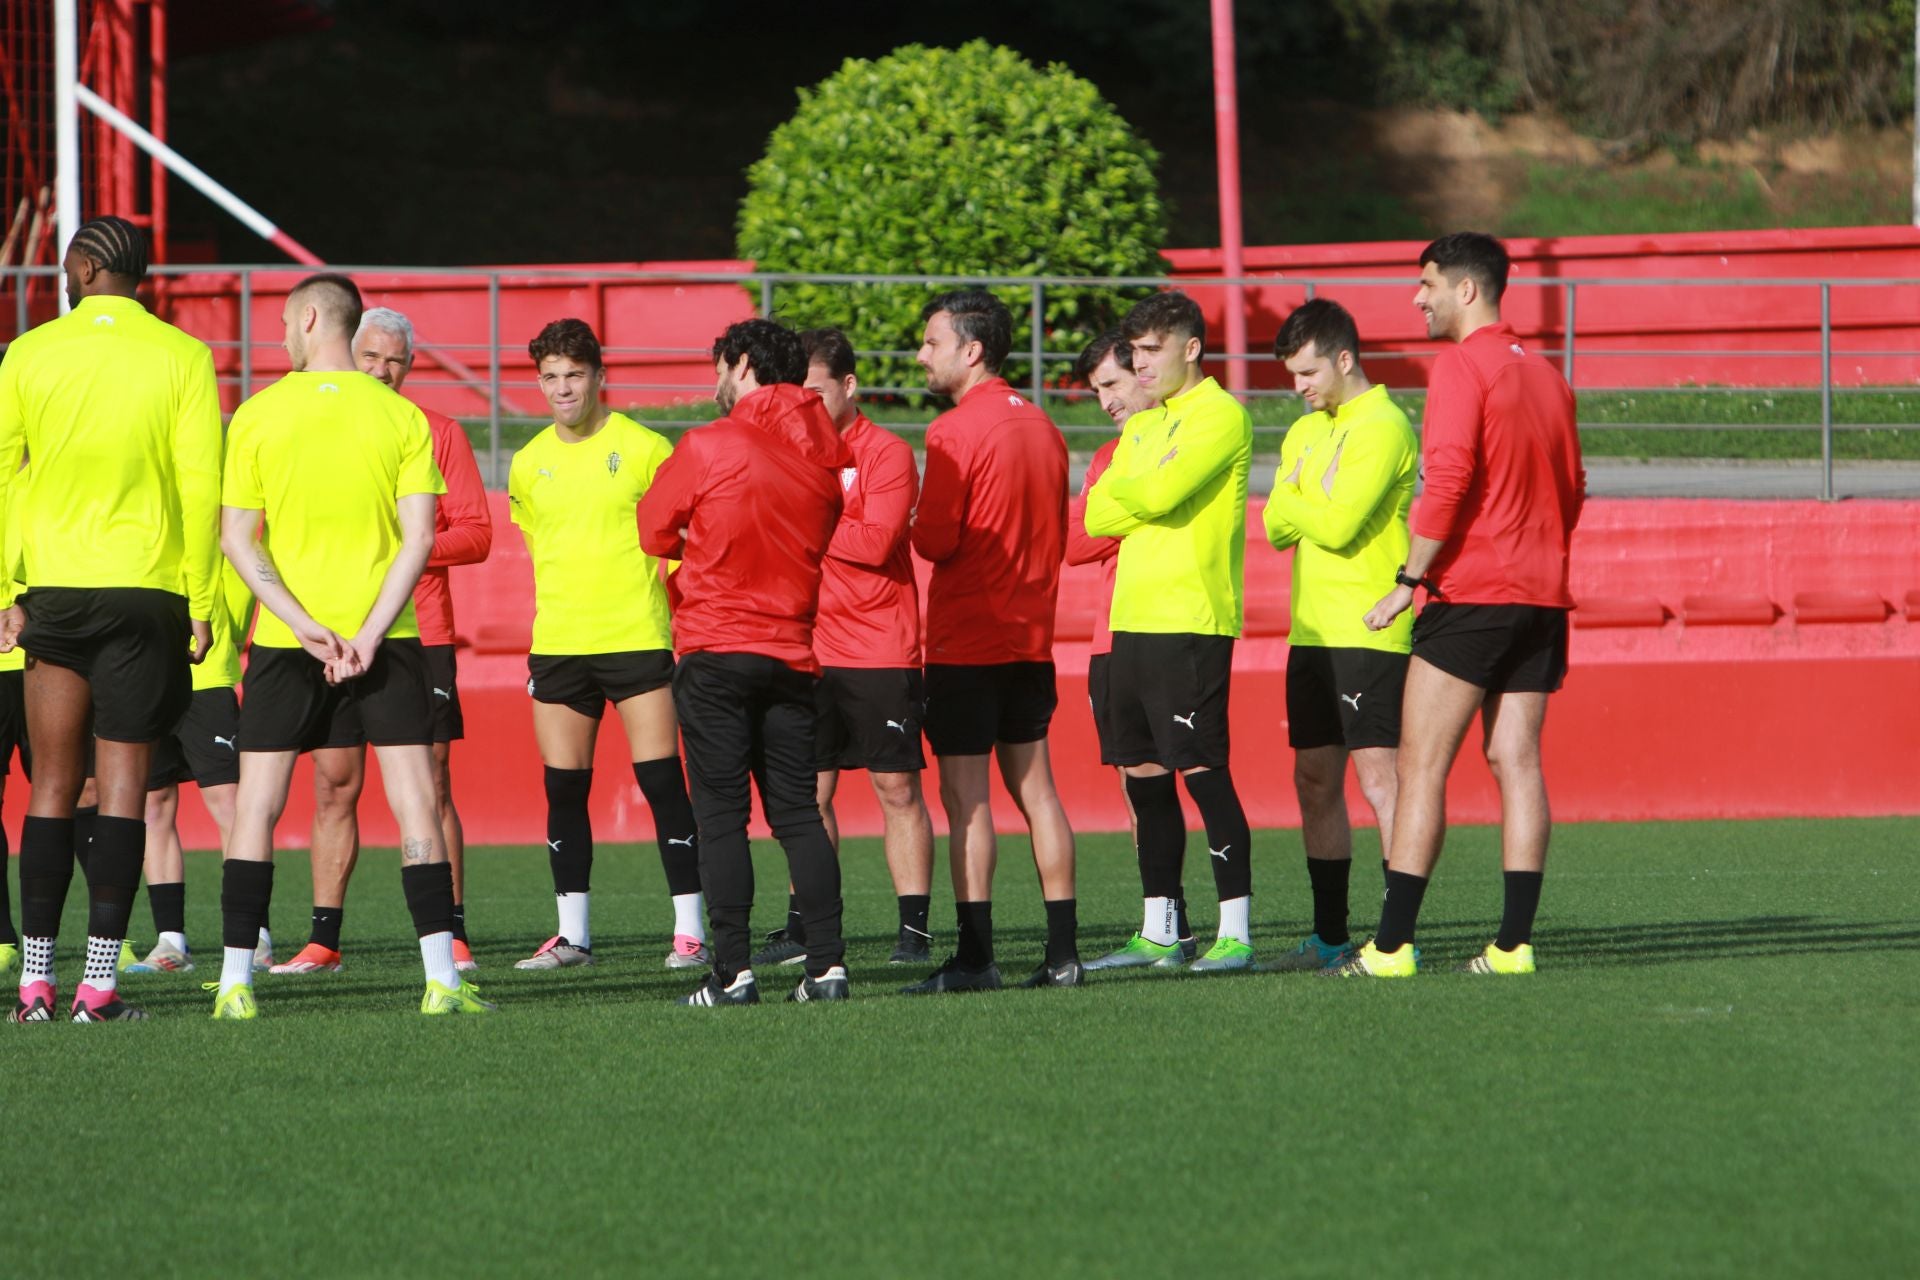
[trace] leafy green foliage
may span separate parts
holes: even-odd
[[[799,111],[771,135],[765,156],[748,170],[749,190],[738,215],[738,253],[764,271],[909,275],[1158,275],[1166,269],[1158,252],[1167,223],[1154,175],[1158,157],[1090,83],[1057,64],[1041,70],[1008,49],[976,40],[955,50],[911,45],[878,60],[851,59],[817,87],[801,90]],[[781,285],[774,298],[777,315],[800,325],[838,325],[861,350],[911,352],[920,346],[920,309],[935,290],[919,285]],[[1050,288],[1045,293],[1043,348],[1073,352],[1113,323],[1129,299],[1112,288]],[[869,386],[917,386],[918,370],[906,355],[871,358],[861,372]],[[1016,357],[1031,346],[1030,287],[996,288],[1014,313]],[[1009,377],[1022,377],[1025,362],[1009,361]]]

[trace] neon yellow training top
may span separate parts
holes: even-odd
[[[240,653],[246,639],[255,603],[251,592],[234,567],[223,559],[215,616],[210,623],[213,639],[212,646],[202,663],[192,668],[192,689],[196,692],[209,689],[231,688],[239,684],[241,677]]]
[[[262,539],[284,584],[315,620],[348,640],[361,628],[403,543],[396,502],[407,495],[445,493],[445,483],[433,461],[430,428],[420,409],[363,372],[291,372],[241,405],[230,422],[223,506],[264,512],[266,526]],[[261,610],[252,643],[267,648],[300,647],[288,625],[269,610]],[[385,634],[389,638],[418,637],[411,595]]]
[[[530,652],[545,655],[586,655],[672,648],[669,602],[656,559],[640,548],[636,508],[673,447],[665,437],[619,413],[613,413],[593,436],[573,444],[562,440],[551,424],[514,455],[509,474],[510,517],[525,537],[534,572],[536,604]]]
[[[186,595],[191,618],[210,619],[217,575],[220,490],[220,412],[211,353],[206,345],[153,316],[134,298],[99,295],[85,298],[69,313],[14,339],[0,365],[0,475],[14,476],[24,451],[33,463],[24,485],[11,484],[0,502],[22,505],[22,545],[29,586],[150,588]]]
[[[1408,514],[1418,467],[1419,446],[1408,419],[1377,384],[1331,414],[1321,410],[1297,420],[1284,438],[1275,486],[1264,512],[1267,537],[1278,550],[1293,545],[1291,644],[1298,646],[1362,648],[1410,653],[1413,610],[1404,611],[1386,630],[1368,631],[1362,618],[1391,588],[1409,550]],[[1289,482],[1297,464],[1300,472],[1297,482]]]
[[[21,561],[21,503],[9,502],[5,508],[4,529],[0,529],[0,590],[5,590],[10,598],[16,598],[25,591]],[[26,654],[23,648],[17,645],[12,650],[0,654],[0,672],[20,671],[24,669]],[[17,472],[4,487],[24,486],[24,472]]]
[[[1246,510],[1252,446],[1251,420],[1245,408],[1209,376],[1193,389],[1127,419],[1109,467],[1086,497],[1085,529],[1090,536],[1122,536],[1110,617],[1113,632],[1239,636],[1242,625]]]

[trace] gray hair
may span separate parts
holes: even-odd
[[[413,354],[415,347],[415,334],[412,324],[406,315],[390,308],[376,307],[364,312],[354,338],[356,345],[362,333],[371,328],[381,329],[404,340],[409,357]]]

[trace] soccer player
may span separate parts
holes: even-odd
[[[1394,587],[1366,616],[1366,626],[1382,632],[1412,605],[1414,586],[1425,585],[1429,599],[1413,625],[1397,776],[1398,795],[1380,925],[1373,939],[1331,974],[1401,978],[1416,973],[1415,927],[1422,899],[1444,838],[1446,778],[1476,712],[1481,717],[1483,751],[1501,795],[1505,905],[1498,935],[1466,968],[1477,974],[1533,973],[1532,926],[1539,899],[1551,825],[1539,746],[1548,697],[1562,685],[1567,665],[1569,544],[1584,502],[1585,482],[1572,391],[1555,365],[1528,349],[1499,313],[1510,264],[1504,245],[1483,233],[1455,233],[1434,241],[1422,252],[1415,304],[1425,316],[1430,337],[1455,343],[1437,357],[1430,377],[1424,427],[1424,492],[1411,517],[1410,551]]]
[[[222,890],[224,961],[213,1012],[215,1019],[252,1019],[258,1012],[252,989],[252,947],[272,896],[272,828],[283,810],[297,756],[326,743],[337,714],[349,703],[375,753],[401,841],[401,882],[419,940],[426,982],[419,1011],[428,1015],[485,1013],[492,1009],[454,967],[452,879],[437,813],[432,754],[433,712],[430,676],[418,636],[412,593],[433,548],[437,499],[446,487],[432,459],[431,432],[421,411],[358,369],[351,346],[363,310],[358,290],[346,277],[322,273],[299,282],[286,299],[283,316],[291,373],[239,406],[231,423],[222,497],[222,548],[263,608],[252,639],[240,720],[240,780]]]
[[[1078,955],[1073,836],[1051,774],[1046,736],[1057,701],[1052,645],[1058,578],[1064,550],[1068,459],[1064,438],[1043,411],[1016,393],[998,372],[1011,346],[1012,320],[1006,305],[985,290],[958,290],[938,296],[923,309],[923,344],[917,355],[931,391],[954,401],[927,429],[925,479],[911,535],[914,550],[934,565],[928,591],[926,646],[927,738],[939,760],[958,925],[957,951],[927,979],[904,990],[912,994],[992,990],[1002,985],[994,953],[991,898],[997,848],[990,806],[990,767],[997,756],[1001,777],[1028,824],[1045,906],[1048,936],[1044,958],[1024,986],[1078,986],[1084,979]]]
[[[1118,434],[1095,451],[1085,474],[1081,493],[1069,502],[1065,558],[1067,565],[1101,564],[1105,588],[1101,608],[1096,615],[1088,668],[1089,701],[1103,764],[1115,765],[1124,796],[1127,774],[1117,766],[1115,741],[1107,709],[1112,640],[1109,618],[1121,539],[1089,536],[1084,527],[1086,494],[1108,468],[1119,441]],[[1141,391],[1133,370],[1132,348],[1116,328],[1097,336],[1076,361],[1075,374],[1093,390],[1099,403],[1119,430],[1133,414],[1152,408],[1152,401]],[[1193,960],[1198,950],[1188,925],[1183,890],[1176,903],[1177,933],[1181,964]],[[1184,816],[1177,807],[1160,817],[1180,823],[1179,842],[1185,844]],[[1137,848],[1139,833],[1130,805],[1129,818]],[[1102,967],[1097,959],[1086,966],[1089,970]]]
[[[1103,967],[1178,967],[1178,890],[1185,857],[1173,771],[1180,773],[1204,823],[1220,906],[1217,941],[1191,968],[1198,973],[1252,968],[1250,829],[1228,769],[1230,662],[1242,621],[1245,518],[1252,442],[1250,418],[1242,406],[1201,369],[1206,327],[1199,306],[1182,293],[1169,291],[1136,303],[1123,322],[1138,382],[1155,406],[1128,419],[1111,464],[1087,495],[1085,529],[1089,535],[1122,537],[1111,615],[1113,651],[1107,711],[1135,820],[1145,903],[1141,931],[1104,959]]]
[[[15,1021],[51,1021],[55,1015],[54,942],[74,866],[74,808],[83,784],[87,735],[96,738],[98,805],[86,867],[91,897],[85,969],[71,1008],[75,1022],[123,1020],[143,1016],[117,996],[116,970],[140,874],[145,838],[143,815],[151,745],[177,723],[191,700],[190,667],[207,656],[217,576],[217,510],[220,498],[220,419],[211,353],[206,346],[149,314],[134,296],[148,268],[142,232],[121,218],[103,217],[84,224],[68,246],[63,263],[72,311],[14,340],[0,365],[0,475],[14,477],[24,452],[33,462],[23,480],[0,489],[0,503],[18,506],[28,589],[0,618],[0,653],[20,645],[28,652],[23,696],[36,773],[19,853],[24,954]]]
[[[433,749],[438,810],[454,883],[454,956],[461,972],[476,968],[464,929],[464,835],[451,790],[451,743],[465,737],[458,690],[449,567],[484,562],[492,547],[492,522],[472,445],[458,421],[422,407],[432,433],[433,456],[448,489],[437,505],[434,545],[426,568],[413,592],[416,619],[432,685],[434,713]],[[316,802],[310,857],[314,881],[314,907],[309,942],[275,973],[338,971],[345,892],[359,853],[357,802],[364,785],[365,748],[360,726],[345,715],[335,725],[329,744],[313,752]],[[415,348],[414,330],[406,315],[388,308],[372,308],[363,315],[351,349],[360,370],[399,392],[412,368]]]
[[[1418,466],[1418,442],[1408,421],[1382,387],[1370,384],[1359,362],[1359,336],[1353,318],[1339,303],[1318,297],[1291,312],[1274,345],[1310,412],[1296,421],[1283,441],[1276,482],[1264,511],[1267,537],[1276,549],[1294,548],[1290,645],[1287,666],[1287,714],[1313,907],[1313,933],[1269,968],[1316,971],[1340,964],[1355,950],[1347,925],[1352,833],[1344,786],[1349,758],[1379,825],[1383,861],[1392,841],[1396,755],[1411,629],[1410,616],[1375,632],[1362,619],[1407,559],[1407,516]]]
[[[552,969],[593,963],[589,910],[593,839],[588,809],[594,747],[605,705],[612,703],[628,738],[634,777],[650,808],[674,914],[674,937],[665,962],[668,969],[699,968],[711,961],[705,943],[696,823],[679,754],[679,729],[671,686],[674,668],[668,598],[658,561],[640,547],[635,512],[672,448],[665,438],[605,404],[601,346],[586,322],[568,318],[548,324],[528,346],[555,421],[513,456],[509,476],[510,516],[525,537],[535,576],[535,608],[528,685],[548,804],[547,841],[559,920],[557,932],[515,968]]]
[[[809,361],[798,335],[768,319],[734,323],[715,341],[716,401],[724,417],[684,435],[638,505],[638,535],[647,554],[682,561],[672,580],[676,598],[675,637],[681,659],[672,679],[700,831],[700,874],[711,908],[714,961],[708,980],[680,1003],[706,1007],[760,1002],[748,947],[754,879],[747,829],[750,779],[758,783],[765,818],[785,852],[808,948],[804,976],[788,999],[800,1002],[847,999],[839,867],[816,797],[814,620],[824,559],[842,511],[840,472],[854,461],[818,394],[803,387]]]

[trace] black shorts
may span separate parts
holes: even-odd
[[[94,736],[112,741],[149,744],[168,734],[184,715],[191,700],[191,629],[186,598],[171,592],[146,588],[84,588],[35,587],[19,600],[27,619],[18,641],[32,660],[72,670],[87,679],[92,695]]]
[[[8,774],[12,756],[18,750],[22,774],[30,780],[32,771],[30,746],[27,738],[24,702],[24,670],[0,671],[0,778]]]
[[[1117,763],[1116,751],[1108,705],[1111,675],[1111,653],[1090,655],[1088,671],[1088,694],[1102,764],[1112,765]]]
[[[816,720],[815,741],[817,772],[830,772],[842,769],[864,769],[874,772],[912,772],[926,768],[920,737],[926,709],[923,675],[918,668],[861,668],[825,667],[815,688]]]
[[[378,746],[430,744],[433,737],[433,706],[423,648],[416,638],[383,640],[368,673],[339,685],[328,685],[323,664],[301,649],[251,647],[240,714],[239,749],[247,751],[305,751],[356,744],[342,739],[344,724],[353,724],[365,742]]]
[[[1492,693],[1555,692],[1562,686],[1568,665],[1568,610],[1534,605],[1483,605],[1430,601],[1420,612],[1413,626],[1413,655],[1440,670]]]
[[[239,773],[236,747],[239,721],[239,702],[233,687],[204,689],[193,693],[188,711],[171,733],[153,744],[147,789],[151,791],[192,779],[201,788],[237,783]]]
[[[446,743],[464,739],[464,722],[457,684],[457,663],[454,644],[423,645],[434,713],[433,722],[433,743]]]
[[[602,717],[606,705],[672,685],[674,673],[673,652],[663,649],[587,655],[561,655],[529,654],[528,694],[539,702],[563,705],[596,721]]]
[[[1230,636],[1115,632],[1107,703],[1115,764],[1123,766],[1157,763],[1169,769],[1226,768],[1229,762],[1228,708],[1234,638]]]
[[[1286,698],[1289,745],[1296,750],[1333,746],[1349,749],[1398,748],[1400,738],[1402,697],[1409,660],[1407,654],[1357,647],[1294,646],[1289,651],[1286,672]]]
[[[978,666],[930,664],[925,668],[926,738],[936,756],[989,755],[996,743],[1021,744],[1045,739],[1058,700],[1053,662],[1016,662]]]

